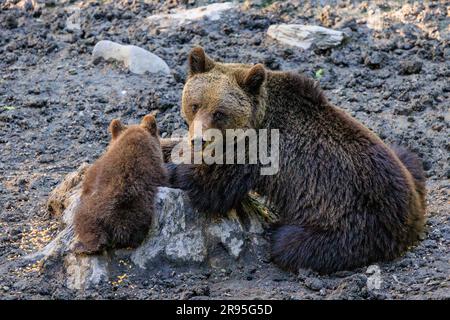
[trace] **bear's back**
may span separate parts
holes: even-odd
[[[164,177],[162,166],[162,155],[158,138],[152,136],[146,131],[138,126],[130,126],[116,141],[112,141],[106,153],[97,160],[87,172],[84,189],[86,195],[94,193],[103,194],[104,197],[113,198],[128,197],[141,197],[152,184],[158,184]]]

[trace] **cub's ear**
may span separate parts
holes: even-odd
[[[109,130],[111,134],[113,139],[116,139],[125,128],[122,124],[119,119],[116,119],[112,120],[109,126]]]
[[[259,90],[266,79],[266,71],[263,65],[261,64],[257,64],[251,68],[244,74],[243,79],[241,82],[241,87],[245,90],[251,93],[255,94],[259,92]]]
[[[206,72],[211,70],[214,66],[214,61],[207,56],[202,47],[194,47],[189,54],[188,60],[189,70],[189,76],[192,76],[196,74]]]
[[[155,117],[153,114],[148,114],[142,119],[141,126],[142,127],[150,132],[152,136],[153,134],[155,137],[158,133],[158,130]]]

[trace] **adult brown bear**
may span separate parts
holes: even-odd
[[[206,55],[201,47],[192,49],[189,58],[189,75],[183,91],[182,113],[190,127],[190,134],[193,139],[193,122],[200,123],[203,129],[215,128],[223,131],[232,128],[278,129],[280,133],[279,149],[280,159],[278,175],[260,176],[260,165],[198,164],[168,164],[171,185],[186,190],[194,206],[204,212],[226,212],[239,204],[249,191],[253,190],[268,198],[279,214],[280,219],[272,236],[272,257],[280,267],[294,271],[300,268],[309,268],[325,273],[362,266],[377,261],[395,258],[416,242],[424,226],[425,200],[425,181],[420,162],[415,156],[403,149],[391,149],[372,132],[340,109],[330,104],[316,82],[301,75],[289,72],[276,72],[265,69],[262,65],[227,64],[215,62]]]

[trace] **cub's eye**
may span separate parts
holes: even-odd
[[[195,104],[191,105],[192,112],[195,113],[198,111],[199,107],[199,105],[198,104]]]
[[[220,121],[226,119],[226,114],[220,111],[218,111],[213,114],[214,121]]]

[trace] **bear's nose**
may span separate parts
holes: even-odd
[[[195,137],[191,139],[191,145],[195,148],[199,148],[199,147],[203,148],[204,147],[206,142],[203,138],[204,137]]]

